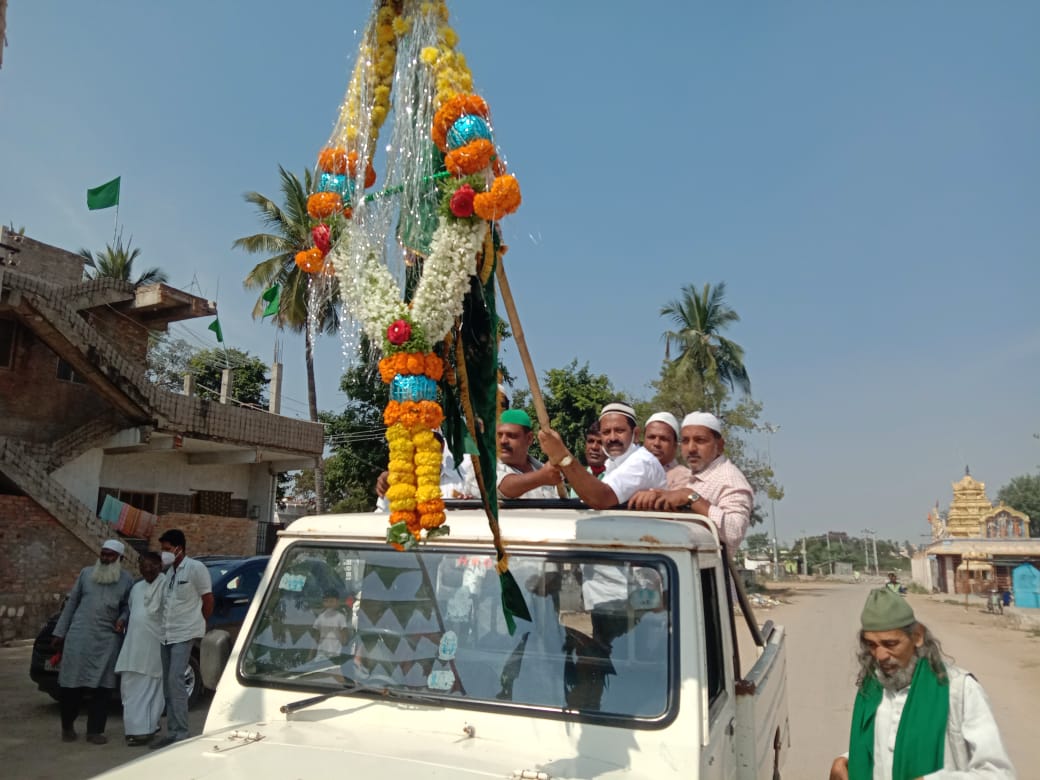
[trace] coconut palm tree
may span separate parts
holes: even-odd
[[[133,264],[140,257],[141,249],[131,247],[132,239],[124,245],[121,236],[114,245],[108,243],[104,250],[95,254],[84,248],[77,252],[93,270],[86,270],[87,277],[91,279],[110,278],[133,283],[134,287],[156,283],[165,283],[168,279],[167,274],[157,267],[148,268],[133,281]]]
[[[699,379],[706,389],[715,386],[725,386],[731,390],[738,389],[745,394],[750,393],[750,380],[744,364],[744,349],[720,334],[731,324],[740,320],[739,315],[725,303],[725,283],[721,282],[713,287],[707,283],[699,293],[694,285],[683,286],[681,298],[670,302],[659,311],[661,316],[670,317],[676,328],[663,334],[666,344],[666,361],[670,362],[680,374],[692,375]],[[677,351],[677,358],[670,358],[673,346]]]
[[[318,421],[313,355],[313,337],[320,333],[333,333],[339,328],[338,284],[333,276],[313,277],[299,269],[295,262],[295,254],[312,246],[311,223],[307,210],[307,199],[312,187],[311,171],[306,171],[302,182],[296,175],[279,166],[283,206],[256,191],[244,194],[245,200],[256,207],[259,217],[269,231],[237,239],[232,246],[254,254],[269,255],[266,259],[256,265],[243,280],[244,287],[261,291],[252,313],[254,319],[261,317],[267,304],[261,293],[277,283],[281,289],[278,312],[272,318],[276,327],[304,333],[309,415],[312,421]],[[324,474],[320,457],[315,472],[315,488],[317,511],[324,512]]]

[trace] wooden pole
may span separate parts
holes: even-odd
[[[504,257],[498,256],[496,266],[496,275],[499,285],[499,291],[503,301],[525,372],[539,424],[541,428],[550,428],[550,423],[538,382],[538,377],[531,358],[504,267]],[[557,491],[560,498],[568,498],[567,491],[563,484],[557,484]]]

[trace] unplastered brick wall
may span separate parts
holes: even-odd
[[[95,562],[98,551],[89,549],[32,499],[22,496],[0,495],[0,642],[34,637],[70,589],[82,568]]]
[[[173,513],[160,516],[150,544],[150,549],[158,549],[158,539],[166,529],[177,528],[184,532],[187,540],[187,553],[189,557],[200,555],[240,555],[249,556],[256,553],[257,522],[249,519],[199,514]]]

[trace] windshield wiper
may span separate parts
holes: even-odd
[[[441,704],[443,702],[437,697],[424,694],[387,687],[375,686],[358,681],[354,681],[341,689],[287,704],[280,707],[280,713],[289,714],[323,702],[329,699],[342,696],[347,697],[360,693],[374,693],[389,698],[416,702]]]

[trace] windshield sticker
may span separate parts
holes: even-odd
[[[307,579],[305,575],[284,573],[279,583],[279,589],[291,592],[302,592]]]
[[[454,673],[448,668],[443,670],[435,670],[428,676],[427,684],[430,689],[444,691],[450,691],[454,685],[455,679]]]
[[[447,630],[441,639],[438,648],[438,658],[443,661],[447,661],[455,658],[458,645],[458,636],[453,630]]]

